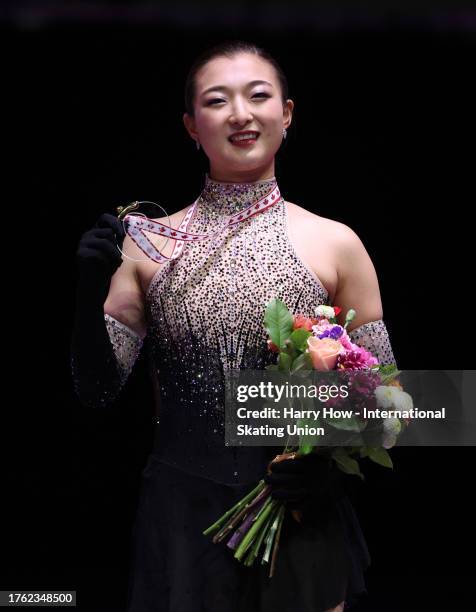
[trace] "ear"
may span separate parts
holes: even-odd
[[[198,135],[197,131],[196,130],[195,122],[194,118],[187,113],[184,113],[183,117],[183,121],[186,129],[191,137],[195,140],[197,139]]]
[[[292,121],[292,117],[294,106],[294,102],[290,99],[288,99],[283,109],[283,113],[284,127],[288,128]]]

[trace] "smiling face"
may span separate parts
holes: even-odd
[[[282,143],[283,129],[290,126],[294,103],[288,99],[284,105],[278,77],[273,66],[261,57],[248,53],[240,53],[231,58],[217,57],[211,60],[197,72],[195,82],[194,118],[185,113],[183,119],[186,128],[192,138],[199,141],[210,162],[210,178],[221,181],[248,182],[274,177],[274,157]],[[258,132],[259,136],[256,140],[240,146],[232,143],[229,138],[232,133],[247,130]]]

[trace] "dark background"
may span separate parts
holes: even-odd
[[[207,166],[203,151],[197,152],[183,125],[183,85],[189,65],[201,50],[226,38],[243,38],[271,50],[286,72],[296,109],[286,145],[277,157],[276,174],[284,197],[306,208],[349,225],[361,237],[375,265],[379,279],[386,322],[400,369],[463,369],[475,364],[470,338],[473,319],[471,284],[473,233],[471,211],[474,200],[474,120],[475,12],[464,6],[418,4],[356,7],[305,3],[166,4],[17,2],[3,4],[0,34],[6,74],[4,128],[15,135],[6,152],[12,165],[4,179],[14,178],[14,198],[4,200],[4,211],[15,219],[3,265],[7,274],[5,331],[13,334],[3,349],[8,362],[3,405],[3,508],[0,589],[76,589],[81,611],[118,611],[124,608],[129,558],[129,540],[139,492],[140,475],[152,442],[152,393],[143,354],[116,404],[104,413],[83,408],[74,396],[69,369],[69,348],[75,281],[74,254],[81,234],[92,226],[99,215],[135,198],[157,201],[171,213],[191,203],[200,192]],[[470,497],[475,455],[472,447],[394,448],[394,472],[369,463],[366,467],[367,485],[357,488],[354,501],[371,551],[372,565],[367,574],[368,597],[357,610],[401,611],[465,609],[472,601],[470,591],[474,570]]]

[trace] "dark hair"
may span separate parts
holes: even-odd
[[[240,53],[248,53],[256,55],[260,57],[271,64],[275,70],[280,84],[283,106],[288,98],[288,84],[286,76],[277,61],[266,51],[262,48],[252,43],[240,40],[227,40],[208,49],[201,53],[195,60],[190,69],[186,78],[185,84],[184,99],[186,112],[193,117],[194,115],[194,102],[196,91],[196,75],[199,70],[210,61],[218,57],[226,57],[231,58]]]

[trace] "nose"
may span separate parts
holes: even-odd
[[[230,116],[230,122],[242,125],[247,123],[253,119],[252,115],[250,111],[246,102],[241,99],[236,99],[233,104],[232,108],[232,112]]]

